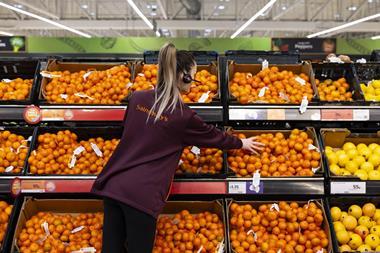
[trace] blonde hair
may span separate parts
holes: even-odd
[[[148,115],[154,115],[154,122],[157,122],[160,118],[164,111],[168,110],[171,114],[174,111],[178,103],[179,103],[182,109],[182,103],[180,91],[180,87],[178,85],[179,72],[188,72],[192,66],[188,63],[190,62],[193,66],[195,62],[193,57],[190,53],[182,51],[177,52],[175,46],[171,43],[167,43],[159,50],[158,61],[158,75],[157,86],[155,92],[155,101]],[[179,61],[177,64],[177,57]],[[147,121],[149,120],[149,116],[148,117]]]

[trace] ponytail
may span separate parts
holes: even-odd
[[[167,43],[159,50],[158,63],[158,80],[156,89],[155,94],[155,101],[150,111],[150,115],[155,115],[154,123],[155,122],[160,119],[161,116],[166,109],[170,110],[170,113],[174,111],[178,102],[182,103],[180,96],[180,92],[177,86],[177,58],[176,60],[177,51],[175,47],[172,43]],[[155,110],[158,106],[157,112],[153,113]]]

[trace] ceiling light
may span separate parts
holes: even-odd
[[[153,4],[151,6],[152,9],[157,9],[157,5]]]
[[[151,12],[151,14],[150,12],[151,16],[156,16],[158,14],[155,12]]]
[[[348,7],[348,10],[351,11],[356,11],[357,9],[357,7],[355,6],[352,6]]]
[[[151,7],[150,3],[149,5],[148,3],[147,8],[150,9]]]
[[[87,38],[91,38],[91,35],[87,34],[75,29],[59,23],[43,17],[21,9],[15,7],[2,2],[0,2],[0,6],[2,6],[9,9],[14,11],[28,16],[45,22],[63,29],[67,30],[71,32],[82,36]]]
[[[213,14],[214,16],[218,16],[220,14],[218,12],[214,12]]]
[[[23,7],[23,5],[19,4],[14,4],[13,6],[17,8],[22,9]]]
[[[270,0],[266,5],[255,14],[245,23],[239,28],[238,29],[230,38],[232,39],[236,37],[239,34],[247,27],[258,17],[270,8],[277,0]]]
[[[140,10],[133,1],[134,0],[127,0],[127,2],[133,9],[148,26],[149,28],[153,30],[154,28],[153,24],[152,24]]]
[[[159,37],[162,35],[160,33],[157,29],[157,31],[155,31],[156,36]]]
[[[368,3],[372,3],[374,1],[372,0],[368,0]]]
[[[288,8],[286,6],[282,6],[282,10],[286,10]]]
[[[375,40],[380,39],[380,35],[375,36],[371,37],[372,40]]]
[[[0,35],[9,36],[14,36],[14,34],[2,31],[0,31]]]
[[[221,10],[225,9],[225,6],[224,5],[220,5],[219,4],[218,9]]]
[[[312,34],[308,35],[307,38],[311,38],[328,33],[329,33],[342,29],[358,24],[372,19],[378,18],[380,17],[380,13],[377,13],[377,14],[365,17],[348,23],[335,27],[328,29]]]
[[[206,29],[205,30],[206,33],[209,33],[213,30],[208,28]]]
[[[86,4],[84,4],[80,6],[84,9],[88,9],[89,6]]]

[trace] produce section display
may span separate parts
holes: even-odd
[[[206,148],[190,147],[186,147],[183,152],[180,159],[179,165],[176,171],[177,174],[181,174],[185,173],[190,174],[205,174],[207,173],[212,174],[221,173],[223,166],[223,151],[218,149],[212,148]]]
[[[262,151],[257,155],[249,153],[243,150],[234,150],[228,151],[228,163],[230,168],[239,177],[251,177],[256,171],[260,171],[261,176],[266,177],[275,176],[273,177],[286,176],[313,176],[316,172],[320,170],[321,164],[321,157],[319,148],[315,138],[315,134],[314,129],[309,129],[302,131],[298,129],[290,131],[238,131],[235,134],[241,139],[253,136],[256,136],[256,141],[265,145]]]
[[[166,211],[159,218],[157,224],[157,230],[155,243],[153,253],[157,253],[170,252],[174,253],[191,252],[206,252],[204,253],[224,252],[225,229],[223,222],[223,208],[220,203],[214,202],[182,202],[178,203],[174,202],[169,202],[166,207]],[[169,209],[170,211],[170,215],[166,214]],[[178,211],[184,207],[188,208]],[[188,211],[189,208],[194,211]]]
[[[362,199],[358,201],[347,198],[344,200],[348,203],[341,203],[337,200],[333,200],[334,202],[331,207],[330,212],[333,223],[333,231],[339,248],[339,252],[380,252],[380,210],[377,204],[376,197],[372,203],[370,199]]]
[[[379,137],[375,134],[352,135],[347,129],[339,129],[335,132],[323,129],[322,134],[325,146],[325,154],[328,162],[330,174],[337,176],[348,176],[357,177],[363,180],[380,180],[380,152]]]
[[[77,134],[69,130],[62,130],[55,133],[45,133],[38,136],[37,140],[38,144],[36,149],[32,151],[30,156],[28,159],[30,166],[29,173],[34,174],[65,174],[69,175],[82,174],[99,174],[111,156],[119,142],[119,139],[114,138],[106,140],[101,137],[91,138],[84,140],[80,140]]]
[[[29,149],[29,141],[21,135],[12,132],[7,130],[3,130],[5,131],[0,131],[0,173],[12,173],[17,174],[21,173],[24,167],[27,156]]]
[[[321,101],[352,101],[352,94],[349,90],[350,86],[347,82],[345,78],[341,78],[335,81],[328,79],[321,81],[317,79],[316,78],[316,83],[318,90],[319,96]]]
[[[131,77],[130,68],[126,65],[119,65],[111,64],[105,65],[87,64],[80,65],[51,62],[47,71],[42,71],[41,74],[44,77],[42,81],[42,89],[41,94],[43,99],[46,99],[47,103],[66,104],[120,104],[125,99],[129,92],[128,86],[131,82]]]
[[[33,79],[27,79],[17,78],[12,80],[8,79],[2,79],[0,83],[0,100],[25,100],[29,98],[33,82]]]
[[[284,104],[284,103],[299,104],[305,98],[310,102],[315,94],[308,74],[301,72],[300,66],[292,66],[296,69],[291,68],[272,66],[261,70],[261,65],[251,64],[253,65],[245,65],[233,67],[230,67],[230,78],[229,87],[230,93],[240,104],[257,103]]]
[[[307,252],[329,252],[329,227],[324,214],[321,202],[317,201],[316,202],[310,201],[305,203],[299,202],[289,202],[281,201],[277,203],[269,202],[237,202],[231,201],[229,205],[230,243],[233,251],[237,253],[252,252]]]

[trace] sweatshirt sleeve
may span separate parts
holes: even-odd
[[[189,146],[210,147],[222,149],[238,149],[242,147],[242,141],[238,138],[234,136],[228,134],[212,125],[207,124],[194,112],[189,120],[189,121],[185,130],[184,137],[184,145]]]

